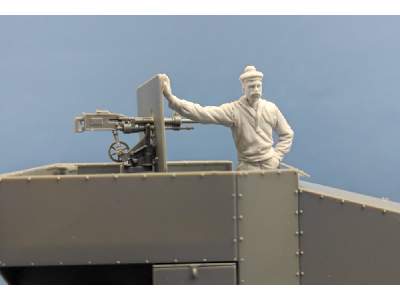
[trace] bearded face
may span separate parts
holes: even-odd
[[[243,85],[244,93],[248,101],[251,105],[258,101],[261,98],[262,94],[262,82],[260,79],[256,78],[254,79],[250,79],[245,81]]]

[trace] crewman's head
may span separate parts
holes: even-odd
[[[256,70],[257,69],[253,66],[246,66],[243,73],[240,76],[240,80],[242,83],[242,87],[244,94],[248,100],[250,104],[251,104],[260,99],[262,94],[262,83],[263,73]]]

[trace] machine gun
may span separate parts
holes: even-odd
[[[158,160],[156,148],[156,139],[154,121],[153,117],[131,117],[121,114],[114,113],[104,110],[96,110],[96,113],[85,113],[75,118],[75,132],[80,133],[86,131],[111,131],[113,136],[113,143],[109,146],[108,155],[112,161],[117,162],[122,164],[126,172],[134,172],[153,171],[157,170],[157,164]],[[189,123],[197,123],[188,119],[183,119],[177,113],[171,118],[164,118],[165,125],[165,129],[174,130],[190,130],[194,127],[183,127],[182,124]],[[119,131],[125,134],[136,133],[141,133],[141,139],[134,147],[130,148],[128,144],[119,139]]]

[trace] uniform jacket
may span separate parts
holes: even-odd
[[[232,133],[237,150],[239,161],[250,162],[257,162],[267,160],[274,156],[281,161],[284,155],[290,150],[294,134],[288,123],[276,105],[268,100],[261,99],[256,103],[256,110],[248,104],[246,98],[243,96],[238,100],[218,106],[208,106],[204,107],[198,104],[174,97],[169,102],[169,107],[177,112],[181,115],[194,121],[206,124],[220,124],[231,128]],[[279,139],[274,148],[273,146],[273,130],[277,133]]]

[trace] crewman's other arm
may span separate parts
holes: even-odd
[[[290,126],[278,108],[276,106],[276,112],[277,120],[275,125],[275,129],[279,137],[279,141],[276,144],[274,150],[275,148],[275,157],[279,159],[280,162],[283,159],[284,155],[289,152],[292,145],[294,134],[294,133]]]

